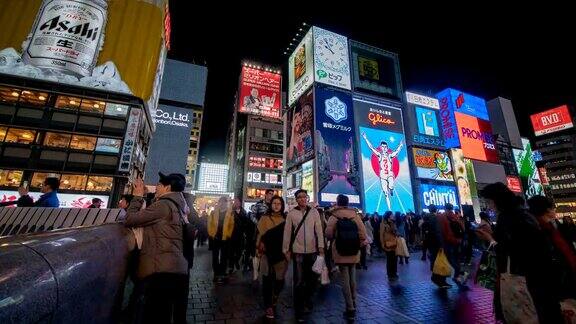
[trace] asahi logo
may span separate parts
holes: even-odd
[[[85,38],[92,41],[96,41],[98,38],[99,28],[98,26],[94,27],[89,22],[82,24],[75,24],[69,20],[67,20],[60,15],[59,15],[43,23],[40,27],[40,31],[50,31],[54,30],[60,32],[64,32]]]

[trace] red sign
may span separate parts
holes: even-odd
[[[495,140],[492,131],[491,124],[487,121],[465,114],[455,112],[456,123],[458,127],[460,143],[465,157],[472,159],[490,162],[493,163],[498,163],[498,153],[495,146]]]
[[[573,127],[573,124],[568,107],[569,106],[564,105],[559,107],[536,114],[530,116],[534,130],[536,136],[539,136],[559,131]]]
[[[546,169],[542,167],[541,166],[538,170],[540,176],[541,182],[542,185],[547,186],[549,185],[549,180],[548,178]]]
[[[507,176],[507,180],[508,188],[512,191],[518,193],[522,193],[523,191],[521,185],[520,179],[518,177],[512,176]]]
[[[242,69],[240,85],[239,111],[241,112],[253,114],[267,117],[280,118],[281,90],[281,75],[279,74],[245,66]]]

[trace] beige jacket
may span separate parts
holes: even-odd
[[[304,223],[297,234],[292,249],[292,253],[302,254],[317,253],[319,249],[324,249],[324,236],[321,219],[319,213],[315,208],[311,208],[307,217]],[[290,251],[290,244],[292,232],[296,230],[305,213],[305,209],[300,210],[298,206],[289,212],[286,219],[286,224],[284,229],[283,246],[283,253]]]
[[[360,217],[355,210],[348,208],[338,207],[332,210],[332,215],[328,221],[326,231],[326,238],[329,240],[335,239],[336,235],[337,223],[339,219],[344,218],[353,219],[358,228],[361,247],[363,247],[367,244],[366,239],[367,238],[366,229]],[[337,251],[335,241],[332,244],[332,253],[333,259],[336,264],[355,264],[360,262],[360,250],[357,255],[351,256],[340,256]]]

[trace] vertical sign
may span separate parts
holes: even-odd
[[[473,205],[472,194],[470,183],[463,152],[461,149],[451,149],[452,162],[454,170],[454,175],[460,201],[462,205]]]
[[[118,171],[121,172],[130,172],[130,167],[132,163],[132,159],[134,154],[134,148],[136,144],[138,136],[139,125],[142,115],[141,109],[135,108],[131,108],[126,132],[123,143]]]

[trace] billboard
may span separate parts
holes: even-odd
[[[198,183],[198,191],[223,192],[227,191],[228,184],[229,166],[226,164],[204,163],[200,163],[200,167]]]
[[[348,46],[348,39],[344,36],[313,26],[314,48],[314,69],[315,73],[314,77],[317,82],[349,90],[351,90],[350,69]]]
[[[352,69],[352,77],[355,90],[361,90],[385,96],[392,99],[401,100],[401,92],[402,94],[400,72],[397,55],[394,53],[388,52],[381,49],[350,40],[350,46]]]
[[[440,185],[434,184],[420,183],[419,190],[420,200],[422,204],[423,211],[428,212],[428,206],[433,205],[439,210],[443,210],[446,203],[452,204],[456,208],[460,208],[459,205],[456,191],[456,187],[452,185]]]
[[[357,150],[355,140],[353,104],[350,94],[317,86],[315,90],[316,124],[316,162],[318,173],[318,202],[322,207],[336,202],[337,194],[344,194],[348,196],[352,207],[360,207],[360,186],[358,174]]]
[[[431,108],[435,110],[439,110],[440,108],[438,99],[421,95],[409,92],[406,92],[406,98],[407,102],[418,106],[426,107]]]
[[[473,191],[476,191],[475,184],[471,186],[470,180],[470,176],[467,169],[466,163],[462,149],[451,149],[450,151],[452,159],[452,163],[454,170],[454,175],[455,181],[457,188],[459,199],[462,205],[473,205]]]
[[[313,84],[314,80],[313,43],[312,29],[310,29],[296,48],[289,58],[288,63],[288,105],[290,106]]]
[[[312,193],[314,192],[314,159],[309,161],[302,164],[302,176],[301,185],[302,189],[306,190],[307,192]],[[309,194],[309,198],[310,202],[314,202],[315,200],[314,194]]]
[[[92,203],[92,198],[98,198],[103,201],[102,208],[106,208],[108,206],[109,196],[103,195],[77,194],[72,194],[62,193],[58,192],[58,197],[60,204],[60,208],[88,208]],[[17,191],[0,191],[0,202],[5,202],[16,201],[20,196]],[[38,192],[29,192],[29,196],[35,201],[39,199],[42,193]],[[11,206],[16,207],[16,204]]]
[[[248,66],[243,66],[241,74],[239,96],[239,112],[248,113],[265,117],[280,118],[281,104],[281,75],[270,71],[266,71]]]
[[[363,190],[364,212],[369,213],[378,213],[382,215],[387,210],[406,212],[414,209],[414,205],[407,150],[404,144],[404,130],[401,110],[396,108],[372,101],[354,97],[354,109],[356,122],[358,126],[358,137],[360,152],[360,161]]]
[[[130,172],[131,170],[132,162],[135,157],[135,148],[137,143],[139,126],[143,118],[144,112],[140,109],[132,107],[130,110],[130,114],[127,125],[127,129],[124,137],[118,170],[120,172]]]
[[[170,27],[167,0],[149,1],[60,0],[2,0],[0,4],[0,23],[3,27],[3,31],[0,35],[0,62],[6,62],[0,66],[0,73],[8,74],[109,91],[132,94],[150,103],[155,106],[161,83]]]
[[[294,107],[287,111],[284,124],[286,128],[284,133],[286,140],[286,169],[288,170],[297,165],[311,159],[314,155],[313,135],[314,131],[314,122],[313,109],[314,101],[313,90],[310,90],[309,92],[301,96]]]
[[[518,177],[512,176],[507,176],[507,185],[509,189],[513,192],[518,193],[523,193],[521,185],[520,180]]]
[[[528,139],[522,137],[522,141],[524,148],[523,150],[513,149],[514,157],[524,193],[527,199],[536,195],[544,195],[544,191],[535,162],[532,156],[532,152],[531,145]]]
[[[536,136],[539,136],[571,128],[574,126],[573,123],[568,106],[564,105],[559,107],[555,108],[536,114],[530,116],[533,128]]]
[[[492,128],[490,123],[484,120],[468,115],[456,112],[454,115],[458,126],[458,135],[460,139],[462,149],[465,157],[472,159],[490,162],[493,163],[498,163],[498,152],[495,146],[495,139],[492,133]]]
[[[173,173],[177,173],[186,174],[186,166],[190,141],[190,137],[192,126],[192,110],[185,108],[160,104],[156,110],[154,118],[156,126],[156,130],[150,141],[150,146],[146,162],[144,182],[149,185],[157,184],[159,171],[166,174]]]
[[[447,153],[439,151],[420,148],[413,148],[414,163],[416,167],[417,175],[419,178],[443,181],[455,181],[452,172],[452,165]]]

